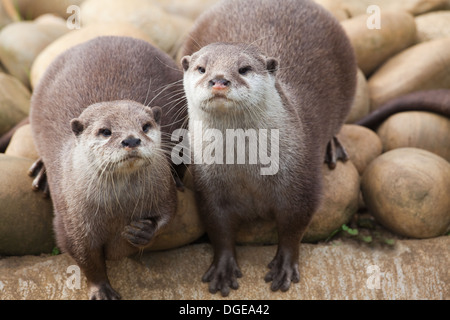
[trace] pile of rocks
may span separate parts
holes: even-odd
[[[323,204],[314,217],[304,241],[315,242],[326,239],[343,225],[349,223],[361,209],[370,212],[378,223],[400,236],[416,238],[440,237],[449,231],[450,221],[450,119],[426,112],[403,112],[390,117],[375,131],[352,124],[392,99],[414,91],[450,87],[450,0],[412,0],[315,0],[340,20],[354,47],[359,67],[356,98],[350,114],[339,136],[350,156],[350,161],[338,164],[335,170],[330,171],[324,164],[323,177],[325,192]],[[7,132],[28,115],[31,93],[48,66],[58,54],[75,45],[101,35],[128,36],[146,40],[178,59],[178,49],[197,16],[218,0],[165,1],[161,0],[89,0],[43,1],[17,0],[17,12],[0,2],[0,59],[4,69],[0,74],[0,136]],[[26,172],[37,156],[28,124],[16,131],[5,153],[0,155],[0,255],[20,255],[48,253],[55,247],[52,230],[52,201],[31,190],[31,179]],[[204,229],[198,217],[192,186],[191,177],[188,173],[185,179],[186,191],[178,193],[180,203],[176,218],[166,232],[160,235],[150,249],[159,250],[179,247],[193,242],[204,234]],[[273,222],[260,221],[242,227],[237,241],[242,244],[273,244],[277,242],[276,228]],[[374,4],[380,9],[381,29],[372,29],[367,25],[368,20],[377,18],[366,13],[367,8]],[[79,18],[81,29],[77,29],[66,22]],[[67,12],[70,5],[79,6],[79,17],[76,10]],[[17,16],[28,20],[18,22]]]

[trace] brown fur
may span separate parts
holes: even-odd
[[[359,125],[374,129],[390,116],[398,112],[411,111],[424,111],[433,112],[450,118],[450,89],[439,89],[435,90],[431,90],[419,91],[408,94],[389,101],[382,106],[355,123]]]
[[[236,278],[241,276],[234,250],[234,239],[236,231],[242,221],[250,221],[258,217],[275,219],[278,227],[279,241],[277,254],[269,265],[270,270],[265,279],[272,282],[272,290],[288,290],[291,281],[299,281],[298,264],[298,252],[300,241],[320,201],[322,189],[321,182],[321,170],[327,145],[339,131],[349,111],[355,91],[356,65],[352,48],[344,32],[337,21],[324,9],[310,1],[292,0],[275,1],[263,0],[229,0],[221,2],[199,18],[182,50],[182,55],[187,56],[181,61],[186,73],[194,72],[200,56],[207,57],[205,79],[194,85],[206,87],[206,82],[219,65],[229,65],[228,76],[223,77],[231,81],[230,90],[239,85],[237,70],[240,57],[247,58],[254,56],[252,68],[265,68],[261,61],[267,63],[265,73],[276,77],[275,87],[284,108],[273,117],[261,116],[262,111],[256,112],[239,105],[240,114],[234,117],[231,109],[228,114],[216,112],[202,113],[205,123],[217,126],[221,129],[232,128],[280,128],[280,159],[279,172],[272,176],[263,176],[253,173],[250,165],[193,165],[192,170],[198,198],[199,209],[214,249],[214,260],[202,280],[210,282],[210,292],[221,291],[222,295],[228,295],[230,288],[237,289],[238,285]],[[188,105],[189,113],[196,111],[197,106]],[[274,71],[274,62],[279,61],[279,68]],[[270,113],[272,106],[268,105],[264,112]]]
[[[121,297],[110,287],[106,272],[105,259],[117,259],[137,251],[150,241],[173,216],[176,209],[176,191],[170,171],[170,164],[156,138],[162,131],[168,133],[174,128],[179,127],[184,119],[177,106],[174,96],[180,88],[180,72],[168,56],[144,41],[123,37],[101,37],[70,49],[58,57],[51,65],[33,93],[31,104],[30,122],[36,147],[46,167],[47,177],[55,212],[54,227],[58,246],[73,257],[86,275],[91,299],[113,299]],[[129,155],[139,155],[140,160],[125,160],[118,164],[112,161],[125,152]],[[113,132],[108,138],[99,133],[106,127]],[[162,106],[162,120],[158,108],[151,110],[146,104]],[[141,139],[139,145],[125,144],[132,139]],[[147,126],[149,135],[144,132],[143,126]]]

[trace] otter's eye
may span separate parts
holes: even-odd
[[[144,132],[144,133],[148,133],[148,132],[152,126],[150,123],[145,124],[142,128]]]
[[[197,69],[200,74],[204,74],[206,71],[204,67],[199,66]]]
[[[250,71],[252,70],[250,66],[246,66],[246,67],[239,68],[239,74],[244,75],[245,75]]]
[[[99,129],[98,133],[100,134],[98,135],[104,135],[102,136],[107,137],[111,136],[112,132],[109,129],[105,128],[101,128],[103,129]]]

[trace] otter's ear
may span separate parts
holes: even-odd
[[[160,107],[156,106],[152,108],[152,111],[155,122],[159,125],[161,125],[161,123],[162,109]]]
[[[278,70],[279,63],[277,59],[273,58],[267,58],[266,61],[266,67],[268,72],[274,75],[275,75]]]
[[[71,128],[75,136],[79,136],[82,132],[84,129],[84,124],[79,120],[81,119],[72,119],[70,123],[71,124]]]
[[[191,59],[191,57],[189,56],[185,56],[181,59],[181,63],[184,71],[187,71],[188,70]]]

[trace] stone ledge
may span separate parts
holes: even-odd
[[[121,294],[124,299],[230,299],[395,299],[450,299],[449,289],[450,279],[448,268],[450,261],[450,237],[444,236],[438,238],[423,240],[398,240],[394,248],[371,248],[364,244],[344,243],[340,245],[324,244],[302,244],[300,255],[300,283],[292,285],[288,293],[271,292],[268,284],[264,282],[263,277],[268,270],[266,266],[275,254],[276,246],[238,246],[237,251],[239,264],[244,275],[240,280],[240,289],[231,292],[228,298],[210,294],[207,289],[207,285],[201,282],[201,277],[211,261],[212,250],[209,244],[195,244],[172,250],[146,253],[139,257],[108,262],[108,273],[112,284]],[[66,284],[67,279],[73,275],[66,269],[75,263],[67,254],[56,256],[37,256],[9,257],[0,259],[0,298],[5,300],[12,299],[87,299],[86,280],[82,274],[80,289],[69,289]],[[378,273],[379,289],[375,288]]]

